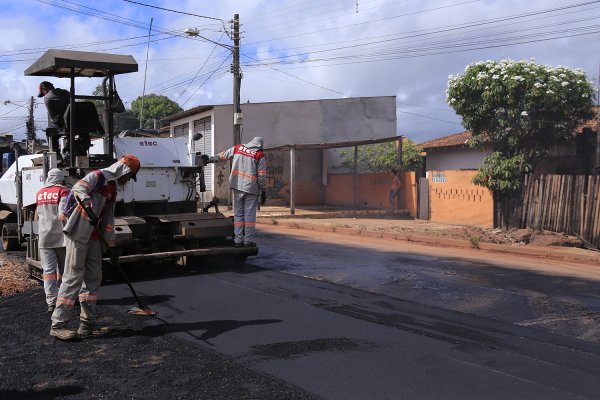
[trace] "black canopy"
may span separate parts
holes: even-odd
[[[74,68],[74,77],[102,77],[138,71],[138,65],[134,58],[130,55],[122,55],[102,53],[88,52],[65,50],[52,49],[47,51],[35,62],[24,71],[25,76],[42,76],[71,77],[71,69]]]

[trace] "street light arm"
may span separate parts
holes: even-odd
[[[233,48],[233,46],[220,43],[203,36],[199,34],[200,31],[196,28],[187,28],[184,30],[184,34],[186,34],[188,38],[198,38],[216,45],[231,51]]]

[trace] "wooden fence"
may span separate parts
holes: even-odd
[[[528,175],[525,180],[522,196],[523,200],[517,212],[520,213],[520,228],[542,229],[569,234],[575,234],[588,242],[597,248],[600,247],[600,176],[568,175],[544,175],[537,177]]]

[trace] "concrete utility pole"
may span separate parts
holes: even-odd
[[[34,98],[35,97],[31,96],[28,108],[29,116],[26,124],[27,128],[27,140],[31,140],[35,141],[36,137],[33,112],[35,101],[34,103]]]
[[[241,143],[241,135],[242,115],[240,103],[240,92],[242,75],[240,69],[240,45],[239,22],[239,14],[235,14],[233,21],[233,61],[232,65],[233,81],[233,144],[235,145]]]

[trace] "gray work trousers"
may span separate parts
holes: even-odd
[[[234,242],[238,244],[252,242],[255,231],[256,221],[256,212],[259,201],[259,195],[252,194],[233,189],[234,228]]]
[[[65,268],[57,299],[56,307],[52,315],[52,327],[57,327],[66,323],[71,319],[76,301],[78,297],[81,307],[80,318],[83,323],[94,324],[96,319],[96,312],[97,292],[102,282],[102,255],[101,244],[99,240],[91,240],[86,243],[75,241],[67,237],[66,242]]]
[[[58,248],[41,248],[39,249],[43,273],[43,281],[46,300],[48,306],[55,305],[64,268],[65,256],[65,247],[60,247]]]

